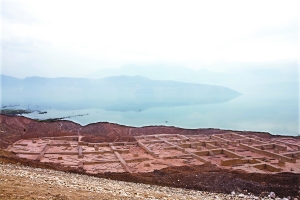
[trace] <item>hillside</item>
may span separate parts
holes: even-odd
[[[229,194],[215,193],[188,189],[167,187],[137,183],[133,183],[106,179],[57,171],[45,169],[28,167],[22,165],[6,164],[0,162],[0,199],[39,199],[43,198],[50,199],[78,200],[93,199],[105,199],[109,200],[122,199],[193,199],[204,199],[208,200],[217,199],[250,199],[259,198],[251,194],[252,195],[237,194],[233,195]]]
[[[173,81],[153,80],[139,76],[117,76],[98,79],[68,78],[54,78],[30,77],[23,79],[18,79],[2,75],[1,82],[2,104],[14,102],[27,105],[26,104],[57,107],[62,105],[66,108],[83,108],[87,107],[92,108],[103,108],[109,110],[118,110],[123,111],[132,110],[137,111],[141,109],[146,109],[151,107],[164,106],[174,106],[178,105],[203,104],[220,103],[228,101],[242,94],[229,88],[220,86],[188,83]]]
[[[47,122],[39,122],[23,117],[12,117],[0,115],[0,162],[29,166],[90,175],[102,178],[153,185],[170,186],[205,191],[229,193],[233,191],[237,193],[266,196],[272,191],[281,196],[299,197],[299,155],[295,149],[299,147],[299,137],[273,136],[267,133],[213,129],[184,129],[173,127],[157,126],[136,128],[107,123],[98,123],[82,126],[69,121]],[[177,144],[185,146],[184,153],[189,153],[191,149],[186,145],[194,141],[199,143],[198,137],[205,139],[205,143],[212,140],[208,138],[220,138],[218,142],[214,141],[210,144],[205,144],[198,153],[204,152],[206,148],[213,153],[202,155],[203,159],[212,161],[202,164],[194,164],[189,161],[182,165],[175,164],[176,160],[181,162],[191,160],[191,158],[176,157],[162,158],[174,163],[157,170],[136,173],[124,172],[108,172],[92,174],[83,168],[76,168],[72,166],[29,159],[9,149],[14,148],[20,148],[26,150],[22,142],[30,141],[29,143],[40,145],[36,138],[70,136],[82,136],[81,141],[84,149],[93,147],[86,143],[108,142],[114,145],[118,145],[116,151],[121,151],[122,146],[140,138],[151,138],[155,134],[162,134],[165,139],[168,135],[175,142],[174,138],[183,135],[190,138],[188,142]],[[0,177],[4,182],[1,192],[10,198],[11,188],[5,182],[15,183],[13,175],[23,183],[18,185],[18,194],[24,195],[24,190],[33,182],[22,182],[22,176],[37,177],[32,181],[42,181],[53,182],[53,173],[49,179],[38,169],[36,175],[32,175],[33,168],[27,171],[23,168],[21,172],[19,166],[11,168],[4,165],[0,167],[8,175]],[[220,159],[227,162],[234,156],[246,155],[250,154],[260,161],[263,168],[258,168],[249,173],[250,166],[258,163],[240,164],[229,166],[220,164]],[[278,166],[277,161],[273,156],[275,151],[280,149],[267,149],[270,145],[281,149],[281,155],[294,154],[290,157],[281,157],[289,160],[282,168],[289,169],[281,172],[267,170],[267,166]],[[64,183],[63,187],[68,187],[72,190],[74,186],[72,179],[76,176],[76,180],[79,180],[77,175],[69,175],[64,178],[57,173],[55,180],[60,180]],[[265,147],[257,151],[269,154],[254,154],[247,150],[238,147],[251,145],[246,137],[251,138],[252,147],[258,147],[256,143],[263,143]],[[228,134],[243,139],[239,139],[240,144],[235,147],[234,144],[229,146]],[[174,153],[183,153],[180,149],[176,150],[164,147],[160,150],[165,154],[168,149]],[[141,139],[139,144],[148,142],[152,149],[156,151],[152,143],[149,143],[149,139]],[[119,153],[130,164],[126,152]],[[32,197],[40,194],[44,195],[44,189],[41,193],[31,192]],[[224,140],[230,150],[225,151],[226,146],[222,147]],[[45,183],[46,187],[55,187],[59,184],[53,183],[54,186]],[[84,150],[84,159],[91,158]],[[140,152],[137,158],[142,160],[144,156]],[[77,191],[79,195],[86,195],[85,191]],[[157,162],[151,162],[151,166],[157,165]],[[135,144],[129,149],[136,149]],[[109,156],[109,151],[102,155]],[[223,154],[218,152],[221,147]],[[28,156],[33,154],[30,149]],[[223,155],[224,151],[231,154]],[[97,189],[92,184],[90,188]],[[282,145],[287,143],[289,148]],[[248,156],[245,161],[252,159]],[[68,155],[62,160],[67,160]],[[167,146],[170,142],[164,142]],[[75,184],[77,188],[81,184]],[[107,163],[109,158],[105,157]],[[143,164],[141,160],[137,163]],[[53,194],[58,194],[52,190]],[[94,194],[99,197],[98,193]],[[49,141],[49,138],[44,138]]]

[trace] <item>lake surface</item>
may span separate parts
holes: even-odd
[[[97,122],[110,122],[124,125],[137,127],[151,125],[160,125],[173,126],[185,128],[214,128],[238,130],[269,132],[274,135],[278,134],[295,136],[299,135],[299,106],[298,97],[283,97],[279,98],[269,97],[265,97],[258,95],[243,95],[224,103],[199,105],[190,105],[170,107],[155,107],[139,111],[110,111],[99,108],[65,110],[62,108],[47,108],[43,110],[49,112],[46,114],[39,114],[36,112],[24,115],[31,118],[37,118],[42,119],[63,117],[70,116],[74,116],[66,119],[84,125]],[[82,116],[75,116],[77,115],[84,115]]]

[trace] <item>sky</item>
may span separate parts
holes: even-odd
[[[130,0],[122,1],[56,0],[1,0],[1,73],[20,78],[30,76],[59,77],[63,76],[76,77],[83,77],[104,68],[117,68],[131,64],[143,66],[156,65],[181,66],[196,69],[205,69],[219,72],[231,70],[242,70],[246,66],[271,66],[275,64],[298,63],[300,50],[299,35],[299,13],[300,1],[284,0],[280,1],[272,0],[238,0],[184,1],[168,0],[134,1]]]

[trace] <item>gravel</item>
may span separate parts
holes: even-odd
[[[178,188],[164,187],[144,184],[119,181],[93,177],[92,176],[69,173],[46,169],[28,167],[28,166],[0,163],[0,173],[2,177],[0,181],[7,181],[6,176],[13,177],[23,177],[28,184],[34,183],[39,184],[49,184],[47,185],[58,187],[64,190],[70,189],[81,190],[97,193],[106,194],[113,199],[114,195],[118,199],[209,199],[207,200],[214,199],[273,199],[270,197],[261,198],[250,194],[239,194],[233,191],[231,194],[214,193],[208,192],[191,190]]]

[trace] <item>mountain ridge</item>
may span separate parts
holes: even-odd
[[[114,106],[118,108],[122,107],[136,110],[145,109],[151,107],[171,105],[171,106],[182,105],[217,103],[228,101],[242,94],[227,87],[221,86],[180,82],[176,81],[160,80],[154,80],[140,76],[120,76],[108,77],[100,79],[74,78],[56,78],[28,77],[24,79],[11,79],[7,76],[1,76],[2,103],[9,102],[17,100],[24,103],[37,104],[59,104],[66,103],[73,106],[78,105],[91,104],[103,107],[107,109],[114,110]]]
[[[256,84],[260,84],[277,82],[292,81],[298,81],[298,76],[297,71],[298,67],[297,63],[282,64],[278,63],[259,65],[254,63],[254,64],[237,63],[232,66],[237,69],[231,71],[217,72],[208,70],[204,68],[200,69],[193,69],[181,66],[165,65],[154,64],[152,65],[125,65],[119,68],[104,68],[87,75],[84,77],[93,78],[102,78],[108,76],[131,75],[129,76],[140,75],[156,80],[171,80],[184,82],[224,86],[239,91],[244,92],[250,87]],[[222,68],[223,64],[217,67]],[[207,68],[208,66],[202,66]],[[224,66],[231,67],[226,65]]]

